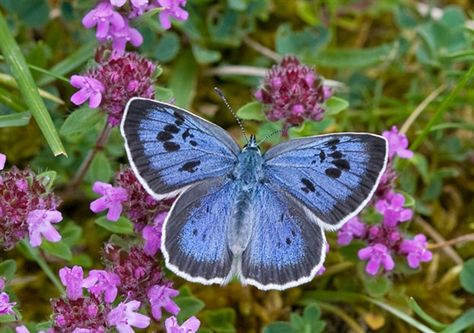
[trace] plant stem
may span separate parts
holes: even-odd
[[[434,249],[445,248],[443,247],[454,245],[465,242],[473,242],[474,240],[474,233],[470,233],[470,234],[463,235],[453,239],[440,242],[428,245],[428,249],[432,250]]]
[[[105,146],[109,137],[112,128],[106,120],[104,127],[98,137],[96,141],[95,146],[91,149],[75,175],[71,181],[66,192],[67,193],[74,191],[77,187],[82,181],[90,166],[94,158],[98,151],[102,150]]]
[[[37,249],[32,247],[27,241],[23,240],[21,242],[22,246],[26,251],[40,267],[42,270],[48,277],[55,286],[58,291],[62,294],[66,293],[63,286],[48,264]]]

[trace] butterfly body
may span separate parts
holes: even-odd
[[[157,199],[179,194],[164,223],[161,248],[168,268],[182,277],[194,282],[225,284],[235,275],[243,284],[250,284],[262,289],[283,289],[311,281],[324,262],[326,247],[324,229],[334,230],[339,228],[366,205],[376,188],[387,163],[387,142],[383,137],[365,133],[339,133],[292,140],[279,144],[262,154],[253,136],[242,150],[222,128],[184,110],[168,104],[135,97],[127,105],[121,127],[130,163],[138,178],[147,191]]]

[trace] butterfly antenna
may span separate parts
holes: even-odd
[[[244,129],[242,121],[238,118],[236,114],[231,107],[223,93],[219,88],[215,87],[214,88],[215,92],[217,93],[236,120],[248,144],[249,142],[249,140]]]
[[[283,129],[280,129],[276,130],[267,135],[256,144],[259,145],[261,144],[274,135],[278,133],[282,133],[283,131]]]

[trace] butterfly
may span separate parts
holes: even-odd
[[[242,282],[264,290],[289,288],[311,281],[322,266],[325,259],[326,245],[324,230],[336,230],[362,210],[372,197],[387,164],[388,143],[384,137],[367,133],[343,133],[322,135],[290,140],[279,144],[262,153],[254,136],[241,148],[224,129],[202,118],[174,105],[143,98],[132,98],[127,104],[121,125],[121,133],[124,138],[126,152],[133,171],[147,192],[158,200],[177,196],[164,223],[161,247],[167,267],[176,274],[190,281],[206,284],[225,284],[235,276]]]

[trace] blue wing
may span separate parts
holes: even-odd
[[[240,150],[237,144],[222,128],[173,105],[142,98],[132,98],[126,107],[121,126],[121,133],[125,140],[125,146],[130,163],[140,181],[149,192],[159,199],[180,191],[193,183],[225,174],[233,168],[236,157]]]
[[[179,196],[175,202],[163,226],[162,249],[168,268],[178,275],[191,281],[207,284],[214,283],[225,283],[231,270],[233,257],[226,241],[228,229],[232,215],[232,209],[236,196],[235,183],[226,178],[222,177],[210,180],[194,185]]]
[[[323,227],[332,230],[340,228],[347,220],[359,213],[371,198],[385,169],[387,161],[387,142],[385,138],[377,135],[362,133],[340,133],[293,140],[280,144],[272,148],[264,155],[265,163],[265,173],[268,181],[279,186],[299,202],[303,204]]]
[[[325,257],[326,243],[324,233],[321,227],[307,215],[303,207],[273,184],[265,183],[258,188],[252,204],[254,221],[252,236],[246,250],[242,253],[241,272],[242,282],[250,284],[264,290],[275,289],[281,290],[311,281],[323,264]]]

